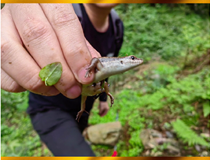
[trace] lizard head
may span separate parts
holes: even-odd
[[[135,57],[137,56],[130,55],[132,56],[128,56],[120,58],[120,62],[123,69],[124,67],[125,72],[127,70],[129,70],[138,66],[143,63],[143,60],[139,58]]]
[[[143,60],[132,55],[131,56],[121,57],[105,57],[100,58],[100,62],[102,62],[97,64],[100,64],[98,68],[100,68],[99,69],[95,75],[95,79],[94,82],[98,82],[107,78],[113,75],[119,74],[134,68],[138,66],[143,63]]]

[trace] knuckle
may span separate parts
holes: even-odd
[[[24,87],[25,88],[29,90],[30,91],[37,93],[39,93],[41,88],[45,85],[44,84],[41,80],[37,75],[35,75],[29,78],[27,78],[23,81],[25,81],[25,83],[23,82],[25,84]],[[44,94],[43,92],[42,94]]]
[[[15,92],[15,93],[24,91],[25,89],[20,86],[17,82],[13,81],[12,81],[10,85],[4,86],[4,84],[2,84],[2,89],[3,89],[10,92]]]
[[[12,48],[11,49],[12,46],[9,41],[5,40],[2,39],[1,46],[1,62],[4,62],[8,59],[6,58],[10,58],[9,57],[7,53],[9,53],[10,52]]]
[[[69,57],[70,55],[73,56],[75,55],[75,56],[79,54],[84,55],[87,51],[86,52],[82,43],[78,43],[74,44],[74,47],[70,46],[67,48],[71,48],[70,52],[66,54],[70,54]]]
[[[52,21],[54,25],[55,26],[59,27],[60,26],[64,26],[69,25],[75,21],[76,19],[77,21],[77,16],[73,13],[70,11],[66,9],[64,9],[61,7],[59,8],[58,9],[56,13],[52,19]]]
[[[13,81],[10,87],[12,93],[13,92],[21,92],[25,90],[24,88],[20,86],[17,82]]]
[[[71,77],[69,73],[67,70],[63,70],[62,76],[61,77],[57,84],[54,85],[57,86],[60,90],[65,91],[75,83],[75,79],[72,75]]]
[[[33,19],[27,19],[26,21],[25,19],[23,30],[22,36],[23,36],[22,38],[28,43],[32,41],[36,40],[40,38],[42,38],[48,35],[50,35],[50,28],[43,22],[39,20]]]
[[[1,77],[1,88],[6,91],[11,92],[21,92],[25,90],[23,87],[22,87],[15,81],[10,77],[6,75],[5,74],[5,73],[1,71],[2,76]]]

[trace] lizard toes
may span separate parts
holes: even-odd
[[[83,113],[83,111],[79,111],[77,114],[76,119],[79,123],[79,121]]]
[[[88,115],[90,113],[85,110],[85,111]]]

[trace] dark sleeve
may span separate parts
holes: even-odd
[[[103,102],[106,102],[107,100],[107,94],[104,92],[100,94],[99,100]]]
[[[99,99],[100,101],[105,102],[107,101],[107,94],[104,92],[100,94]],[[107,82],[108,84],[108,78],[104,80]]]

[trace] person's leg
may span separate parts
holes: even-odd
[[[95,155],[83,137],[78,125],[74,118],[68,113],[64,111],[60,110],[49,110],[49,111],[37,113],[36,115],[30,116],[34,128],[39,135],[41,139],[47,146],[54,156],[95,156]],[[82,119],[81,117],[81,122],[83,125],[81,128],[84,129],[84,124],[87,122],[87,118],[83,117]]]

